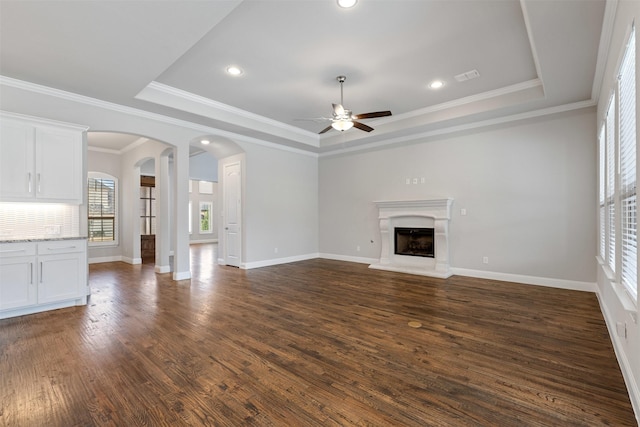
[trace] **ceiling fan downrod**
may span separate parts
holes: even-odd
[[[341,98],[340,105],[344,107],[343,96],[343,83],[345,82],[346,78],[346,76],[342,75],[338,76],[337,75],[336,80],[340,83],[341,93]]]

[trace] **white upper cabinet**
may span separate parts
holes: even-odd
[[[35,173],[34,154],[34,128],[28,124],[0,118],[0,199],[28,199],[34,197],[33,181]]]
[[[79,126],[22,117],[4,113],[0,115],[0,201],[32,201],[83,204],[83,159],[84,155],[83,132],[87,129]]]

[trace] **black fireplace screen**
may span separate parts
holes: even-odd
[[[429,257],[434,258],[434,228],[417,228],[395,227],[395,236],[394,253],[398,255]]]

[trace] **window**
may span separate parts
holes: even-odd
[[[199,232],[203,234],[206,233],[213,233],[212,222],[212,202],[200,202],[200,215]]]
[[[88,177],[88,241],[90,245],[111,244],[117,244],[117,178],[105,174],[94,172],[89,172]]]
[[[599,242],[599,255],[602,261],[606,261],[606,225],[605,184],[606,180],[605,167],[606,163],[605,158],[606,141],[605,136],[605,126],[603,125],[598,139],[599,149],[598,167],[599,171],[599,235],[600,235]]]
[[[140,197],[140,235],[155,235],[156,219],[155,177],[149,176],[141,176]]]
[[[638,304],[637,263],[637,185],[636,171],[637,155],[636,100],[636,78],[635,29],[632,29],[618,72],[617,85],[610,101],[599,137],[599,197],[600,239],[599,252],[603,262],[608,266],[615,277],[615,282],[621,285],[634,302]]]
[[[621,226],[620,234],[621,242],[621,281],[632,295],[633,299],[637,301],[637,235],[636,180],[636,120],[635,31],[633,31],[630,38],[621,66],[618,82],[619,103],[618,107],[619,111],[619,160],[620,180],[619,187]]]
[[[615,95],[611,100],[607,111],[606,126],[606,132],[607,180],[606,187],[607,241],[607,262],[611,270],[615,272],[615,204],[615,112]]]

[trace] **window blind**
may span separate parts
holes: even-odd
[[[606,225],[605,194],[605,167],[606,161],[605,152],[605,127],[603,123],[601,128],[598,141],[599,147],[599,182],[598,187],[599,215],[598,219],[599,235],[599,254],[602,260],[606,260]]]
[[[621,281],[637,300],[637,230],[636,185],[636,118],[635,31],[633,31],[630,38],[621,66],[618,82],[619,106],[619,148],[620,182],[621,245]]]
[[[116,231],[116,223],[115,219],[116,213],[116,185],[115,180],[98,178],[88,178],[88,238],[90,242],[96,242],[115,241]]]
[[[615,237],[615,162],[615,105],[616,99],[614,94],[611,99],[607,113],[606,122],[606,143],[607,171],[606,195],[607,231],[607,262],[612,271],[615,271],[615,244],[616,246]]]

